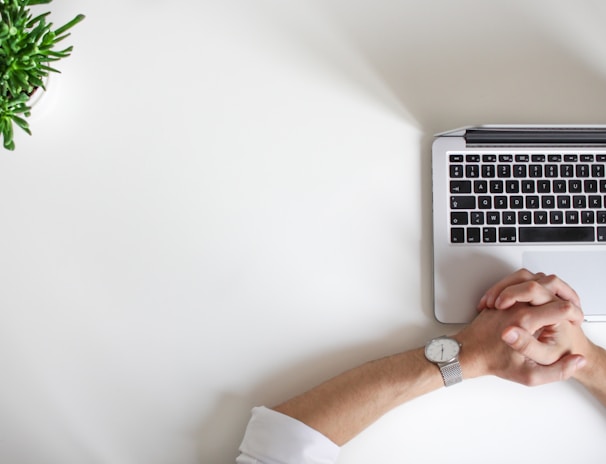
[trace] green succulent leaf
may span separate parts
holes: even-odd
[[[50,12],[46,12],[33,17],[28,7],[35,5],[49,4],[52,0],[0,0],[0,133],[5,148],[12,150],[16,147],[13,140],[13,125],[18,126],[27,133],[31,134],[26,118],[30,116],[30,109],[27,103],[33,91],[38,87],[44,88],[45,78],[51,73],[60,72],[49,64],[69,56],[73,50],[72,46],[57,50],[56,45],[70,36],[69,30],[84,19],[84,15],[78,15],[60,27],[54,28],[52,23],[47,21]]]

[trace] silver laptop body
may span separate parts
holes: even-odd
[[[606,299],[602,286],[606,286],[606,126],[478,126],[464,128],[436,135],[432,149],[434,269],[434,309],[437,320],[446,323],[467,323],[475,317],[477,303],[485,291],[495,282],[521,267],[558,275],[576,289],[580,296],[587,321],[606,321]]]

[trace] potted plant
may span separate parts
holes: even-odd
[[[57,44],[69,36],[68,30],[84,19],[84,15],[78,15],[63,26],[53,29],[53,24],[47,21],[48,12],[33,17],[29,6],[49,3],[53,0],[0,0],[0,132],[5,149],[14,150],[13,130],[14,124],[31,135],[28,123],[25,118],[29,117],[31,109],[29,101],[34,92],[45,90],[45,82],[50,72],[59,73],[57,69],[50,67],[52,63],[70,55],[73,48],[72,46],[56,51]]]

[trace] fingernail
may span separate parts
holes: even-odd
[[[519,334],[517,330],[511,330],[503,334],[502,340],[506,342],[506,343],[511,344],[515,343],[518,339],[519,338]]]

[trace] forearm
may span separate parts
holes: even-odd
[[[606,407],[606,350],[603,348],[594,344],[588,340],[585,340],[584,346],[580,351],[588,363],[573,377],[578,381],[595,397]]]
[[[301,421],[320,432],[339,445],[343,445],[390,410],[405,402],[437,389],[443,386],[443,380],[437,367],[425,359],[423,348],[414,350],[370,362],[339,375],[313,389],[274,408],[278,411]]]

